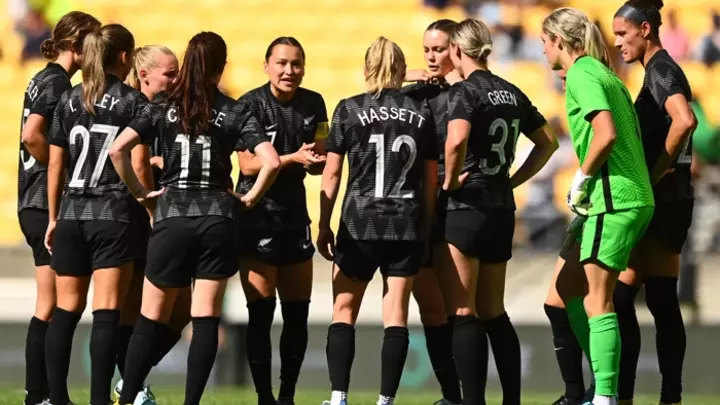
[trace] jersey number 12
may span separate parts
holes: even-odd
[[[384,195],[385,181],[385,143],[384,134],[372,134],[369,139],[369,143],[375,144],[376,156],[375,185],[375,198],[392,198],[413,199],[415,194],[414,191],[402,191],[408,173],[412,167],[417,156],[417,146],[415,140],[408,135],[401,135],[395,138],[391,146],[391,152],[395,153],[399,153],[402,146],[405,145],[409,148],[409,155],[407,160],[403,166],[401,172],[394,185],[387,196]]]

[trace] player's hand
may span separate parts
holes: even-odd
[[[448,179],[443,186],[443,190],[450,192],[454,191],[460,188],[465,182],[469,176],[471,172],[466,172],[461,174],[455,179]]]
[[[160,190],[156,190],[150,191],[143,188],[139,194],[136,198],[137,201],[145,207],[154,210],[156,205],[156,199],[166,191],[165,186]]]
[[[311,143],[309,144],[303,144],[293,155],[293,161],[302,165],[305,167],[308,167],[313,164],[317,163],[326,162],[326,157],[318,154],[314,152],[315,143]]]
[[[250,193],[244,194],[238,193],[233,190],[229,188],[226,191],[243,204],[243,209],[249,209],[255,206],[259,200],[256,196]]]
[[[677,170],[676,169],[671,167],[672,168],[669,168],[664,172],[662,174],[659,178],[653,179],[651,179],[651,183],[653,187],[662,180],[662,178],[669,174],[673,173]]]
[[[164,161],[163,157],[159,156],[154,156],[150,158],[150,163],[152,167],[155,167],[161,170],[164,168]]]
[[[335,249],[335,240],[334,233],[329,229],[320,229],[318,233],[317,242],[317,248],[322,257],[329,261],[333,261],[334,257]]]
[[[463,80],[462,76],[460,74],[457,70],[458,69],[454,69],[449,72],[449,73],[445,75],[445,80],[448,84],[452,85]]]
[[[418,69],[416,70],[408,70],[404,80],[407,82],[422,82],[427,81],[431,78],[429,74],[424,70]]]
[[[572,181],[571,187],[569,191],[567,203],[571,210],[578,215],[587,216],[590,204],[587,194],[587,187],[592,176],[585,175],[579,167]]]
[[[54,232],[55,228],[56,228],[57,222],[56,220],[50,220],[48,224],[44,241],[44,244],[49,253],[52,254],[52,248]]]

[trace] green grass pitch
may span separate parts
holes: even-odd
[[[242,388],[230,388],[214,389],[206,390],[202,401],[202,405],[256,405],[255,395],[252,389]],[[396,400],[397,405],[432,405],[439,397],[439,393],[425,392],[404,392],[400,391]],[[158,405],[181,405],[183,400],[183,387],[179,385],[176,389],[160,388],[154,389]],[[299,391],[295,401],[297,405],[319,405],[325,400],[329,399],[329,392],[311,391]],[[523,397],[523,405],[550,405],[560,394],[525,393]],[[0,391],[0,405],[21,405],[24,395],[23,390],[5,389]],[[377,400],[378,393],[362,392],[350,393],[349,398],[350,405],[374,405]],[[703,397],[689,395],[684,398],[683,405],[720,405],[720,396],[711,397],[707,396]],[[89,404],[89,392],[85,390],[70,390],[74,401],[79,405]],[[635,401],[635,405],[657,405],[657,396],[638,396]],[[488,397],[488,405],[501,405],[501,395],[491,393]]]

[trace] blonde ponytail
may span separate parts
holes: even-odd
[[[568,48],[569,52],[579,55],[587,55],[596,59],[612,70],[610,58],[608,49],[601,31],[585,14],[575,8],[565,7],[554,10],[550,15],[546,17],[543,23],[543,31],[552,41],[556,38],[560,38],[561,42]]]
[[[380,96],[382,90],[389,88],[397,88],[401,87],[406,71],[406,66],[404,54],[398,45],[384,37],[380,36],[370,46],[367,51],[365,57],[365,80],[367,92],[372,94],[376,97]]]
[[[168,48],[161,45],[147,45],[142,47],[136,48],[133,54],[133,61],[131,70],[126,80],[126,84],[138,90],[141,90],[141,83],[139,75],[140,70],[154,68],[158,66],[157,60],[159,55],[163,54],[174,57],[176,55]]]
[[[611,70],[613,69],[608,48],[602,33],[597,25],[589,20],[585,22],[584,49],[585,54],[600,61]]]
[[[118,24],[110,24],[102,27],[98,30],[88,34],[83,43],[83,62],[81,68],[82,74],[83,103],[85,108],[91,115],[95,115],[94,103],[102,96],[106,86],[106,75],[105,68],[111,66],[115,63],[122,52],[132,53],[134,46],[134,37],[126,28]]]
[[[95,115],[94,105],[96,101],[101,95],[105,88],[106,81],[104,69],[104,63],[107,53],[108,45],[101,31],[96,31],[87,35],[83,44],[83,62],[81,67],[82,75],[83,103],[86,109],[91,115]]]

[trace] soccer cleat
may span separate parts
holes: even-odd
[[[123,383],[123,379],[120,379],[115,386],[113,390],[113,397],[116,402],[119,400],[122,391]]]
[[[339,405],[348,405],[347,400],[345,399],[343,399],[340,403]],[[332,402],[327,400],[323,402],[322,405],[333,405],[330,403]]]
[[[295,405],[293,399],[279,398],[278,398],[276,403],[278,404],[276,405]]]
[[[156,405],[155,397],[151,390],[149,386],[145,386],[137,395],[132,405]],[[123,386],[123,380],[121,379],[116,385],[113,392],[115,399],[115,404],[119,405],[119,401]]]
[[[681,402],[670,404],[665,404],[662,402],[660,402],[659,405],[682,405],[682,403]]]
[[[582,401],[572,399],[567,397],[563,395],[556,401],[551,405],[580,405]]]
[[[443,398],[433,403],[433,405],[460,405],[453,403],[453,402]]]

